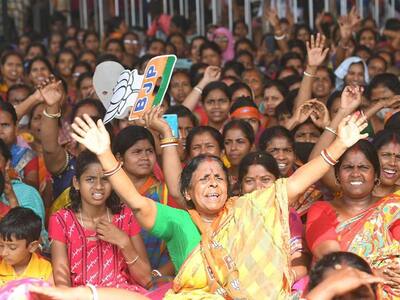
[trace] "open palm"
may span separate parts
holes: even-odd
[[[110,138],[108,133],[104,126],[102,119],[98,120],[97,125],[87,114],[83,114],[83,119],[79,118],[80,117],[75,118],[74,122],[71,126],[74,132],[71,135],[75,140],[83,145],[88,149],[94,153],[100,155],[106,152],[110,149]]]
[[[38,89],[42,98],[45,102],[47,105],[51,106],[55,104],[60,103],[63,99],[65,95],[64,89],[63,89],[61,81],[57,81],[54,77],[50,77],[50,78],[46,80],[42,83]]]
[[[352,115],[345,118],[341,121],[338,127],[338,136],[343,143],[348,147],[352,146],[360,140],[368,137],[368,134],[360,134],[368,125],[365,117],[361,112],[357,112]]]
[[[308,65],[317,67],[318,66],[322,64],[326,57],[329,51],[329,48],[324,49],[324,45],[326,40],[325,36],[318,33],[316,37],[312,36],[309,42],[307,42],[307,47]]]

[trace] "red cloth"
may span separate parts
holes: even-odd
[[[24,172],[24,177],[26,177],[30,172],[35,171],[39,173],[39,164],[38,157],[34,157],[31,161],[28,162],[26,166],[25,166],[23,170]]]

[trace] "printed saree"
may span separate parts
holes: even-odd
[[[275,299],[289,299],[291,287],[291,279],[289,273],[289,235],[289,218],[286,179],[280,179],[271,187],[262,191],[258,191],[239,197],[230,198],[217,220],[218,226],[212,232],[208,232],[208,236],[206,242],[202,232],[202,241],[192,252],[181,267],[174,281],[172,290],[167,293],[165,299]],[[228,293],[232,286],[238,284],[241,293]],[[224,254],[209,258],[219,249]],[[208,245],[215,250],[204,249]],[[227,267],[230,271],[226,272]]]
[[[392,261],[396,261],[400,264],[400,242],[393,238],[390,230],[392,225],[400,219],[400,196],[394,195],[390,195],[381,199],[368,209],[356,216],[339,224],[336,229],[342,249],[356,254],[362,257],[370,264],[372,268],[381,268],[386,266]],[[394,296],[389,286],[384,286],[382,292],[382,299],[400,299],[400,295]]]

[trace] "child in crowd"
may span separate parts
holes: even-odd
[[[42,226],[40,217],[34,213],[30,208],[16,207],[8,212],[0,222],[0,287],[10,281],[25,278],[34,278],[43,280],[53,284],[53,279],[51,263],[37,253],[40,246],[39,240]]]

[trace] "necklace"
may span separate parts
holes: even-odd
[[[201,218],[201,220],[205,223],[213,223],[214,219]]]
[[[79,220],[83,228],[87,228],[86,227],[83,221],[82,212],[82,208],[79,212]],[[110,223],[111,221],[108,207],[106,210],[107,214],[107,218]]]

